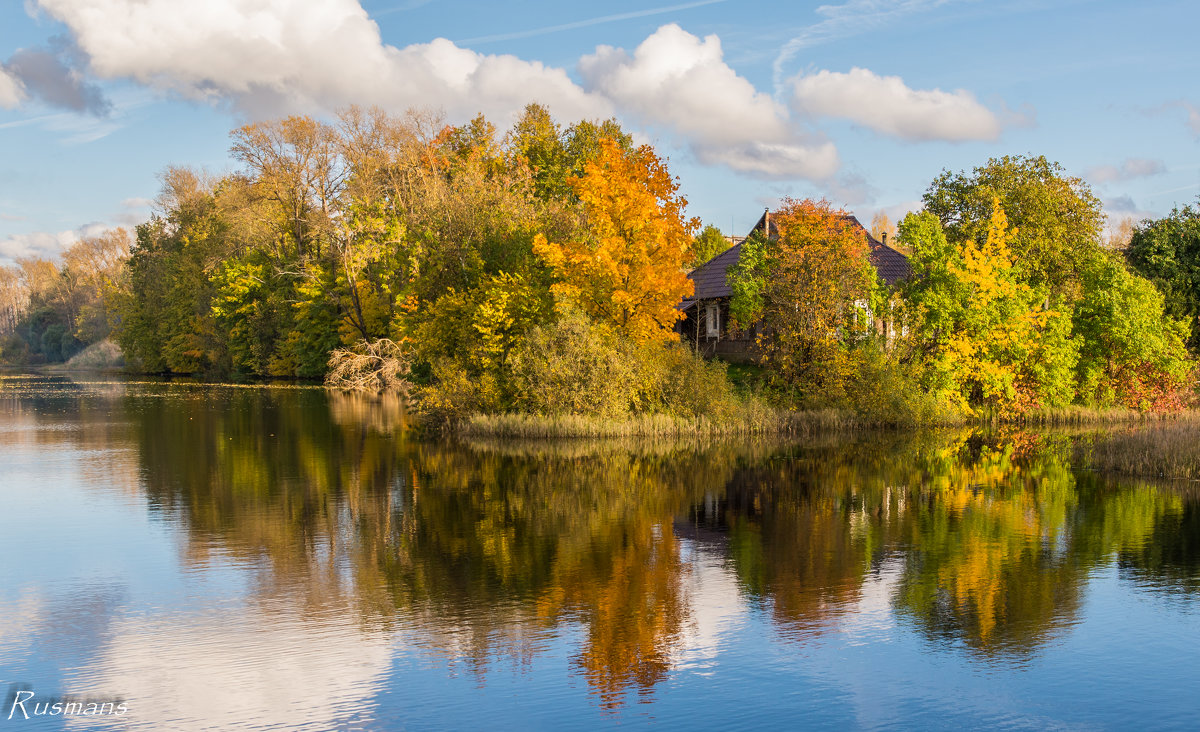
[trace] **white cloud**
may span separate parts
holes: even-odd
[[[724,62],[720,41],[714,34],[701,39],[673,24],[662,27],[640,44],[631,56],[626,50],[603,46],[581,59],[579,67],[587,89],[611,99],[616,106],[644,124],[669,128],[684,137],[701,163],[720,163],[740,172],[771,177],[825,178],[833,174],[839,165],[836,149],[831,142],[807,140],[790,120],[786,108],[759,91]]]
[[[10,235],[0,239],[0,265],[11,263],[17,259],[29,257],[54,258],[83,237],[98,235],[113,227],[100,223],[91,223],[77,229],[57,232],[34,232]]]
[[[546,100],[562,115],[573,118],[603,116],[612,112],[604,100],[590,96],[572,82],[564,70],[506,55],[482,55],[442,39],[401,49],[383,43],[378,28],[357,0],[211,0],[201,3],[180,3],[175,0],[38,0],[44,10],[70,28],[79,47],[88,55],[93,72],[103,78],[130,78],[149,86],[195,99],[215,101],[231,100],[240,110],[252,116],[337,109],[350,104],[376,104],[399,111],[414,106],[440,106],[457,118],[480,113],[507,119],[532,99]]]
[[[0,108],[13,109],[20,105],[25,96],[21,83],[16,77],[9,73],[2,67],[0,67]]]
[[[854,36],[893,25],[905,16],[931,11],[958,0],[849,0],[841,5],[820,5],[814,10],[823,20],[805,28],[783,46],[774,62],[774,80],[777,88],[781,85],[784,74],[784,68],[801,50],[830,41]]]
[[[1085,175],[1095,183],[1106,183],[1128,181],[1136,178],[1147,177],[1160,174],[1166,171],[1165,165],[1162,161],[1142,158],[1128,158],[1118,166],[1099,166],[1089,169]]]
[[[39,0],[41,8],[71,28],[76,45],[89,57],[91,71],[105,79],[130,78],[145,85],[193,99],[231,103],[252,119],[285,113],[330,111],[351,104],[378,105],[397,112],[412,107],[440,107],[455,121],[482,112],[502,125],[513,120],[530,100],[547,103],[561,119],[597,118],[622,112],[644,124],[678,132],[702,163],[721,164],[742,172],[772,177],[825,178],[837,170],[839,160],[832,142],[808,139],[789,121],[787,109],[759,91],[722,61],[720,41],[713,35],[702,40],[673,25],[661,27],[631,54],[604,45],[579,63],[587,88],[577,85],[563,69],[509,55],[483,55],[443,39],[399,48],[383,43],[378,28],[357,0],[219,0],[182,4],[174,0]]]
[[[792,80],[792,105],[800,114],[844,118],[876,131],[903,139],[917,141],[940,140],[946,141],[993,140],[999,136],[1002,127],[995,114],[981,104],[968,91],[915,90],[908,87],[899,76],[879,76],[867,69],[853,68],[848,74],[824,70],[811,74],[800,74]]]

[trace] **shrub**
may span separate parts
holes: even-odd
[[[637,352],[632,344],[616,338],[594,325],[580,312],[568,312],[552,325],[534,327],[519,346],[510,351],[507,361],[513,406],[519,411],[545,415],[574,414],[619,418],[638,410],[641,395],[638,388]]]

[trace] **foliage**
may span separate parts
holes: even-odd
[[[546,200],[564,199],[574,195],[569,179],[583,175],[587,164],[598,157],[602,150],[601,141],[607,139],[612,141],[627,154],[633,152],[632,137],[621,129],[614,118],[599,123],[583,120],[564,130],[554,120],[549,110],[541,104],[531,103],[525,107],[524,113],[512,129],[512,146],[515,155],[531,168],[535,194]]]
[[[1119,405],[1143,411],[1162,411],[1182,408],[1187,398],[1183,390],[1195,365],[1189,357],[1185,345],[1189,330],[1186,323],[1164,314],[1164,297],[1151,282],[1129,271],[1116,255],[1099,255],[1088,262],[1085,271],[1085,294],[1075,310],[1075,329],[1084,338],[1078,368],[1079,389],[1089,402],[1102,406]]]
[[[729,314],[734,326],[745,331],[765,315],[767,304],[767,291],[776,254],[777,244],[755,229],[743,242],[736,261],[727,269],[727,283],[731,289],[732,295],[729,305]]]
[[[689,269],[695,269],[725,251],[732,245],[719,228],[708,224],[695,238],[692,247],[691,258],[687,265]]]
[[[1099,247],[1103,215],[1101,203],[1083,179],[1066,176],[1062,167],[1041,156],[1018,156],[991,159],[970,173],[945,171],[933,181],[923,197],[925,210],[937,216],[951,242],[985,241],[989,230],[994,200],[998,199],[1015,231],[1008,244],[1028,283],[1034,287],[1048,286],[1051,293],[1073,299],[1079,292],[1080,280],[1079,264],[1088,253]]]
[[[913,276],[903,289],[913,329],[914,350],[926,364],[924,382],[930,390],[953,400],[966,413],[983,408],[1010,414],[1046,405],[1057,406],[1069,402],[1073,396],[1068,376],[1074,365],[1076,344],[1067,331],[1070,321],[1061,312],[1044,307],[1044,296],[1021,278],[1008,245],[1013,233],[998,199],[993,199],[992,215],[986,239],[979,243],[969,240],[953,247],[936,219],[930,213],[910,214],[900,224],[900,237],[912,250]]]
[[[496,371],[503,367],[509,353],[532,327],[549,321],[552,307],[548,291],[535,286],[526,275],[503,273],[488,278],[472,291],[460,293],[452,289],[435,302],[415,330],[415,341],[421,357],[431,362],[441,358],[460,358],[471,372]]]
[[[859,423],[878,426],[944,425],[962,422],[963,414],[954,401],[942,393],[923,388],[921,382],[923,374],[919,362],[903,359],[897,349],[889,349],[888,344],[881,336],[873,335],[856,344],[852,355],[853,369],[849,376],[845,396],[840,405],[852,412]]]
[[[611,140],[602,140],[599,156],[587,165],[583,176],[571,179],[572,188],[580,200],[588,224],[581,236],[556,243],[539,234],[533,249],[560,278],[551,289],[560,301],[580,308],[592,318],[615,329],[620,334],[638,342],[672,338],[672,325],[682,316],[675,306],[693,289],[682,269],[698,220],[682,218],[687,200],[677,194],[678,184],[649,145],[627,153]]]
[[[127,230],[118,228],[80,239],[65,250],[58,262],[37,257],[18,259],[15,266],[0,266],[0,356],[14,363],[34,363],[67,361],[88,346],[106,340],[117,317],[113,304],[125,291],[125,261],[129,254],[131,238]]]
[[[640,401],[636,356],[632,343],[617,338],[590,323],[580,312],[565,313],[553,326],[534,328],[509,357],[514,406],[520,411],[536,414],[584,414],[607,418],[622,417],[637,409]]]
[[[759,344],[778,384],[806,396],[819,394],[828,399],[841,398],[851,367],[847,334],[855,330],[856,302],[869,300],[875,284],[875,273],[868,261],[866,237],[847,212],[833,208],[828,202],[787,199],[782,209],[771,217],[780,234],[778,240],[748,240],[741,251],[744,258],[728,275],[734,293],[731,308],[734,320],[743,326],[761,320],[770,325],[759,334]]]
[[[1200,313],[1200,204],[1174,208],[1169,215],[1158,220],[1141,222],[1132,232],[1126,254],[1129,263],[1137,273],[1150,280],[1163,295],[1165,313],[1173,318],[1185,321],[1189,328],[1188,344],[1193,352],[1200,352],[1200,329],[1197,324]]]

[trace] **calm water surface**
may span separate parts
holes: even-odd
[[[697,444],[684,442],[534,444],[421,442],[404,436],[399,408],[304,388],[240,388],[17,377],[0,377],[0,684],[44,695],[126,700],[125,718],[0,720],[13,729],[760,728],[1196,728],[1200,670],[1200,505],[1194,488],[1109,479],[1072,466],[1079,435],[1019,432],[985,437],[964,432]]]

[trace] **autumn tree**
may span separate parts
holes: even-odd
[[[0,270],[0,336],[12,333],[16,328],[29,303],[29,291],[22,279],[19,268],[4,265]]]
[[[559,301],[579,307],[595,320],[607,324],[621,334],[639,342],[670,339],[672,326],[681,316],[675,306],[693,289],[682,269],[698,219],[684,219],[685,198],[678,194],[678,183],[671,177],[665,164],[648,145],[627,153],[613,140],[603,140],[598,158],[587,165],[582,176],[571,179],[572,189],[579,198],[586,218],[586,230],[577,238],[556,243],[539,234],[533,248],[559,278],[552,289]]]
[[[847,335],[854,327],[857,311],[855,304],[868,301],[875,284],[875,273],[869,262],[866,235],[847,211],[836,209],[827,201],[786,199],[783,208],[770,216],[779,238],[753,237],[744,243],[739,261],[728,276],[734,293],[731,311],[736,322],[744,327],[761,320],[769,325],[759,334],[759,342],[776,378],[806,395],[821,394],[828,398],[838,398],[851,368]]]
[[[1084,271],[1086,288],[1075,312],[1075,328],[1081,334],[1083,345],[1078,365],[1079,391],[1087,401],[1103,406],[1118,405],[1137,410],[1170,411],[1184,407],[1186,397],[1182,392],[1195,365],[1188,355],[1185,345],[1190,329],[1186,321],[1174,318],[1164,312],[1164,297],[1150,281],[1129,271],[1119,256],[1106,253],[1087,262]]]
[[[872,217],[870,229],[871,235],[877,240],[891,244],[895,243],[898,231],[896,226],[884,211],[880,210]]]
[[[1039,406],[1060,406],[1075,396],[1070,377],[1077,357],[1077,342],[1071,338],[1069,314],[1043,305],[1047,303],[1044,291],[1033,288],[1019,276],[1009,242],[1017,233],[1011,229],[999,200],[995,198],[986,238],[981,241],[968,240],[956,245],[949,242],[937,219],[930,213],[909,214],[900,224],[900,238],[912,251],[913,275],[903,288],[918,357],[926,363],[926,387],[951,399],[965,412],[989,407],[1007,415]]]
[[[254,182],[256,193],[271,204],[277,218],[276,225],[279,244],[292,248],[300,256],[319,252],[345,175],[337,149],[337,134],[332,127],[308,117],[293,116],[280,120],[249,124],[234,131],[230,154],[246,166],[248,174]]]

